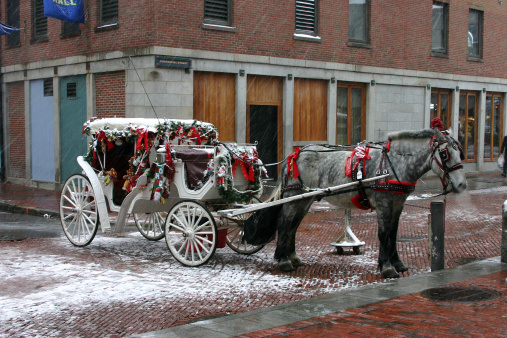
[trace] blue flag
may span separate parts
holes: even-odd
[[[84,23],[84,7],[83,0],[44,0],[44,15],[47,17],[55,18],[65,22]]]
[[[9,26],[1,22],[0,23],[0,35],[10,34],[16,31],[20,31],[18,30],[20,29],[15,27]]]

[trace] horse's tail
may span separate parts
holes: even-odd
[[[261,245],[269,243],[275,238],[277,227],[277,220],[279,213],[282,208],[282,205],[278,205],[256,211],[253,215],[244,222],[244,234],[243,239],[253,245]],[[281,174],[278,180],[274,190],[266,201],[269,202],[278,200],[282,198],[282,190],[283,174]]]

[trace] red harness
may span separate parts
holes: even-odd
[[[370,146],[368,145],[365,147],[356,147],[353,151],[351,155],[347,160],[345,166],[345,175],[352,178],[355,181],[361,181],[365,174],[366,161],[371,159],[369,152]],[[404,194],[410,194],[415,190],[416,182],[412,183],[389,179],[385,179],[383,180],[378,180],[372,187],[375,192],[386,192]],[[359,193],[350,200],[357,208],[364,210],[373,209],[368,199],[363,186],[359,183]],[[386,174],[388,173],[387,166],[387,154],[390,150],[390,141],[384,144],[382,152],[382,157],[379,165],[379,169],[376,171],[377,175]]]

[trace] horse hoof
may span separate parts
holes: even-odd
[[[389,267],[391,268],[387,268],[382,271],[382,276],[385,278],[399,278],[400,276],[393,267]]]
[[[392,264],[396,271],[399,272],[403,272],[408,271],[408,268],[402,263],[404,262],[398,262],[393,264]]]
[[[299,258],[295,258],[290,260],[292,265],[295,267],[301,266],[305,265],[303,263]]]
[[[285,261],[287,262],[280,262],[279,265],[280,270],[283,271],[288,272],[296,270],[290,261]]]

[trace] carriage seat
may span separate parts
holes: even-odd
[[[188,148],[177,148],[172,151],[174,159],[175,160],[179,159],[183,161],[186,179],[185,180],[188,188],[194,190],[200,189],[205,182],[210,177],[206,177],[207,165],[213,157],[213,152],[204,149]]]

